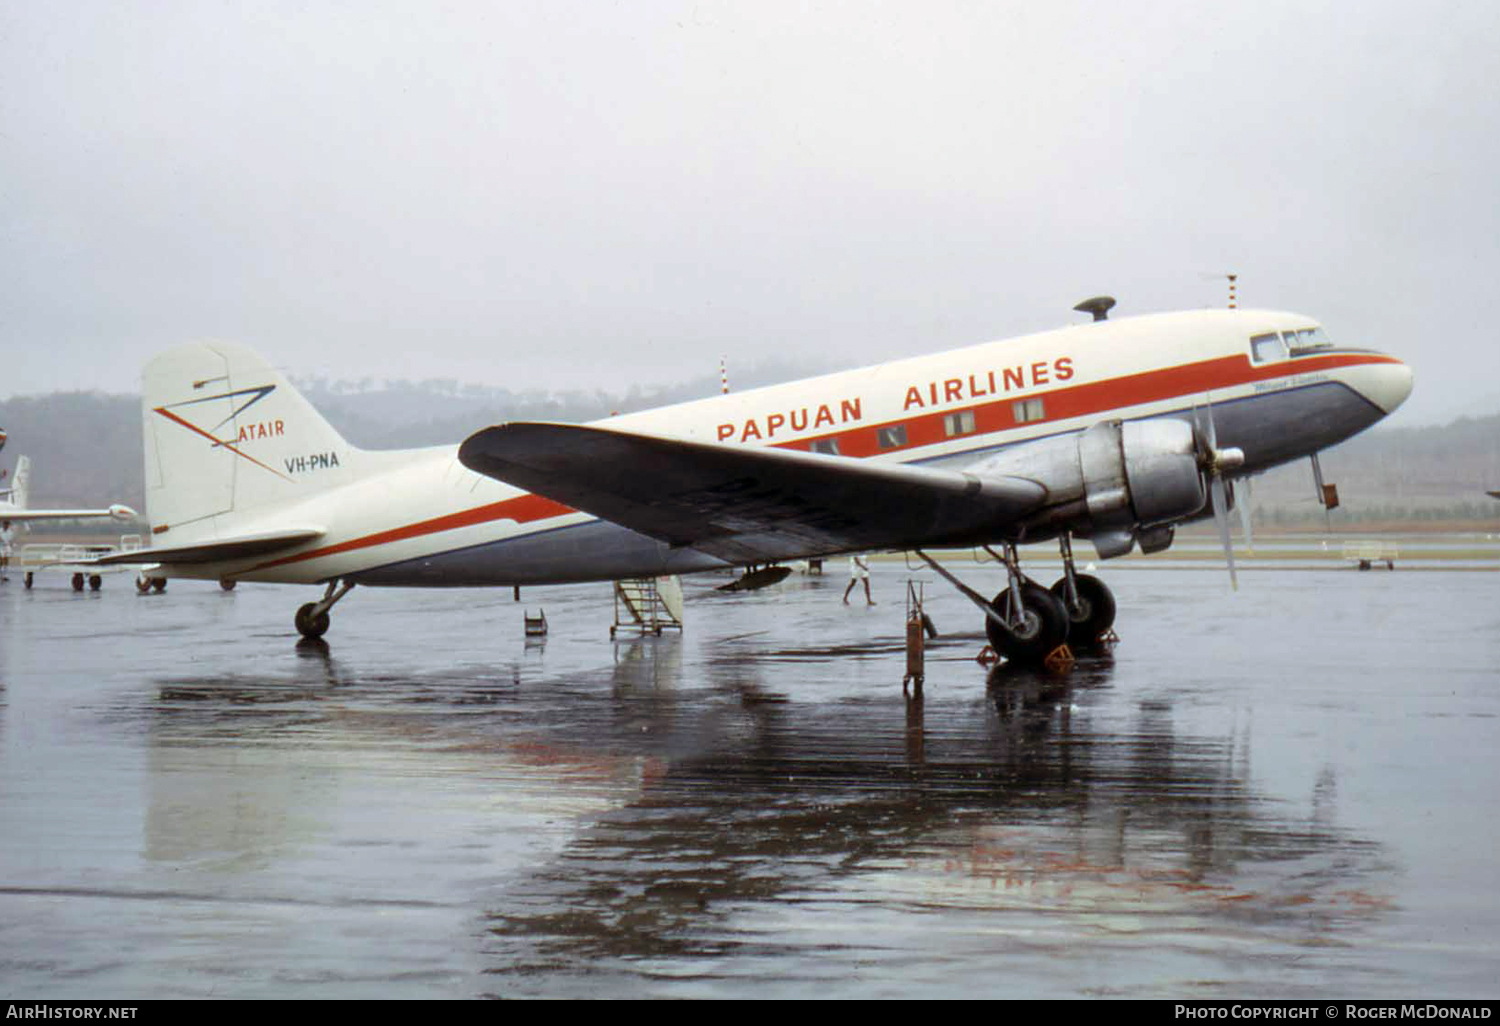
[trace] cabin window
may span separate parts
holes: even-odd
[[[1264,362],[1283,358],[1288,354],[1280,334],[1273,332],[1266,334],[1252,337],[1250,341],[1252,349],[1253,358],[1255,362]]]
[[[1296,356],[1332,348],[1332,342],[1321,328],[1315,327],[1284,332],[1285,342],[1292,356]]]
[[[976,430],[975,413],[970,410],[947,414],[944,418],[944,425],[946,436],[951,437],[972,433]]]
[[[895,425],[877,429],[877,441],[880,449],[890,449],[902,447],[907,444],[907,433],[904,425]]]
[[[839,455],[840,453],[838,442],[836,438],[828,438],[813,440],[809,448],[811,452],[831,455]]]
[[[1019,424],[1034,422],[1045,419],[1045,410],[1042,398],[1032,398],[1014,402],[1012,406],[1015,422]]]

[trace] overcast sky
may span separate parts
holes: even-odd
[[[1297,310],[1323,321],[1336,341],[1394,351],[1416,368],[1416,391],[1396,422],[1414,424],[1500,410],[1495,304],[1500,301],[1500,90],[1494,82],[1500,3],[1286,2],[691,2],[102,2],[18,0],[0,10],[0,396],[79,388],[134,392],[141,364],[165,347],[208,337],[245,342],[297,376],[455,378],[515,388],[606,388],[679,381],[772,358],[835,369],[1067,324],[1075,301],[1102,292],[1118,297],[1117,315],[1225,304],[1225,271],[1239,273],[1241,305]]]

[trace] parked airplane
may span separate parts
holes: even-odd
[[[28,506],[30,475],[30,459],[22,455],[17,461],[10,488],[0,490],[0,581],[7,580],[14,546],[14,524],[42,520],[106,517],[124,521],[135,520],[136,512],[126,506],[117,504],[104,509],[33,509]],[[25,575],[26,588],[32,586],[32,572],[28,570]],[[0,448],[5,443],[5,433],[0,430]],[[79,587],[82,575],[75,576],[75,588]],[[96,589],[100,578],[96,576],[93,580]]]
[[[479,430],[457,447],[365,452],[349,445],[274,369],[245,348],[221,343],[190,345],[162,354],[145,368],[143,387],[147,506],[155,547],[100,562],[160,562],[163,576],[326,585],[323,597],[298,609],[294,624],[307,637],[325,633],[331,608],[354,586],[534,585],[691,572],[862,550],[915,550],[983,609],[993,647],[1013,660],[1039,659],[1067,638],[1091,642],[1110,628],[1116,603],[1106,585],[1074,569],[1070,538],[1088,537],[1102,558],[1169,547],[1175,524],[1216,514],[1228,554],[1229,479],[1316,453],[1370,426],[1404,402],[1413,384],[1409,367],[1388,354],[1335,346],[1313,319],[1290,313],[1222,309],[1108,320],[1112,299],[1080,303],[1091,323],[578,425],[512,422]],[[1010,587],[990,601],[956,580],[923,549],[1001,545]],[[1017,543],[1059,539],[1065,575],[1049,590],[1021,573]]]

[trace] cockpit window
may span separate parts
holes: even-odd
[[[1284,333],[1286,343],[1291,355],[1295,356],[1310,352],[1332,348],[1333,344],[1322,328],[1314,327]]]
[[[1251,338],[1252,353],[1254,361],[1258,363],[1283,358],[1287,355],[1287,349],[1279,333],[1272,332],[1267,334],[1255,336]]]

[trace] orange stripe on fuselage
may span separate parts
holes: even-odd
[[[511,520],[521,525],[577,512],[571,508],[544,497],[528,493],[514,498],[400,527],[259,564],[251,572],[296,563],[364,548],[406,540],[414,537],[501,520]]]

